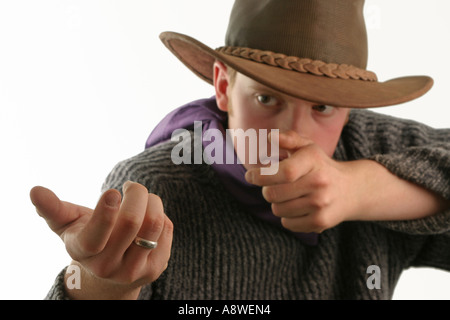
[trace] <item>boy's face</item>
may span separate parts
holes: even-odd
[[[245,131],[249,129],[255,129],[257,133],[261,129],[267,129],[268,133],[272,129],[279,129],[280,133],[284,131],[292,130],[315,143],[330,157],[334,154],[338,142],[343,128],[347,121],[350,109],[346,108],[336,108],[313,103],[289,96],[267,87],[239,73],[235,73],[234,81],[230,81],[226,68],[223,64],[216,63],[215,70],[215,83],[218,105],[221,110],[228,112],[228,129],[241,129]],[[247,157],[246,161],[239,157],[247,169],[261,167],[261,163],[250,164]],[[287,157],[287,151],[279,149],[280,160]],[[249,152],[249,146],[246,146],[246,156]]]

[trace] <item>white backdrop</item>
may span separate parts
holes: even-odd
[[[50,187],[62,199],[91,207],[96,204],[104,178],[117,162],[141,152],[148,135],[157,122],[170,110],[192,100],[213,95],[213,88],[197,78],[167,51],[158,38],[159,33],[167,30],[186,33],[213,47],[222,46],[232,0],[166,0],[162,1],[88,0],[0,0],[0,139],[1,144],[0,193],[2,207],[0,225],[0,299],[40,299],[44,297],[57,274],[70,260],[60,239],[49,230],[44,220],[38,217],[29,199],[29,190],[36,185]],[[447,98],[449,85],[450,23],[446,16],[450,10],[450,2],[442,0],[367,0],[366,11],[370,49],[368,69],[376,72],[382,81],[399,76],[426,73],[435,79],[435,86],[426,96],[410,103],[377,111],[424,122],[434,127],[450,127],[450,103]],[[400,280],[394,299],[450,299],[450,274],[428,268],[407,270]]]

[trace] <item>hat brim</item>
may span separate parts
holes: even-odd
[[[173,32],[163,32],[160,36],[161,40],[172,53],[191,70],[201,78],[211,84],[213,83],[213,65],[215,60],[219,60],[241,73],[271,88],[294,97],[313,102],[337,107],[360,108],[371,108],[395,105],[410,101],[423,95],[433,87],[433,79],[427,76],[411,76],[398,78],[383,82],[378,82],[348,79],[338,79],[293,71],[221,53],[188,36]]]

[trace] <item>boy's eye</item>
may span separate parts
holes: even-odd
[[[258,102],[266,106],[273,106],[277,105],[278,102],[276,98],[268,95],[258,95],[257,98]]]
[[[327,105],[317,105],[313,107],[314,110],[321,113],[322,114],[330,114],[334,109],[335,108]]]

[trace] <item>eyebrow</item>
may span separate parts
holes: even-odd
[[[272,95],[277,98],[281,98],[281,99],[285,100],[285,97],[289,97],[291,96],[289,96],[264,85],[256,82],[255,84],[252,84],[248,87],[251,89],[255,91],[263,91],[265,94]],[[290,97],[292,98],[294,98],[294,97]]]

